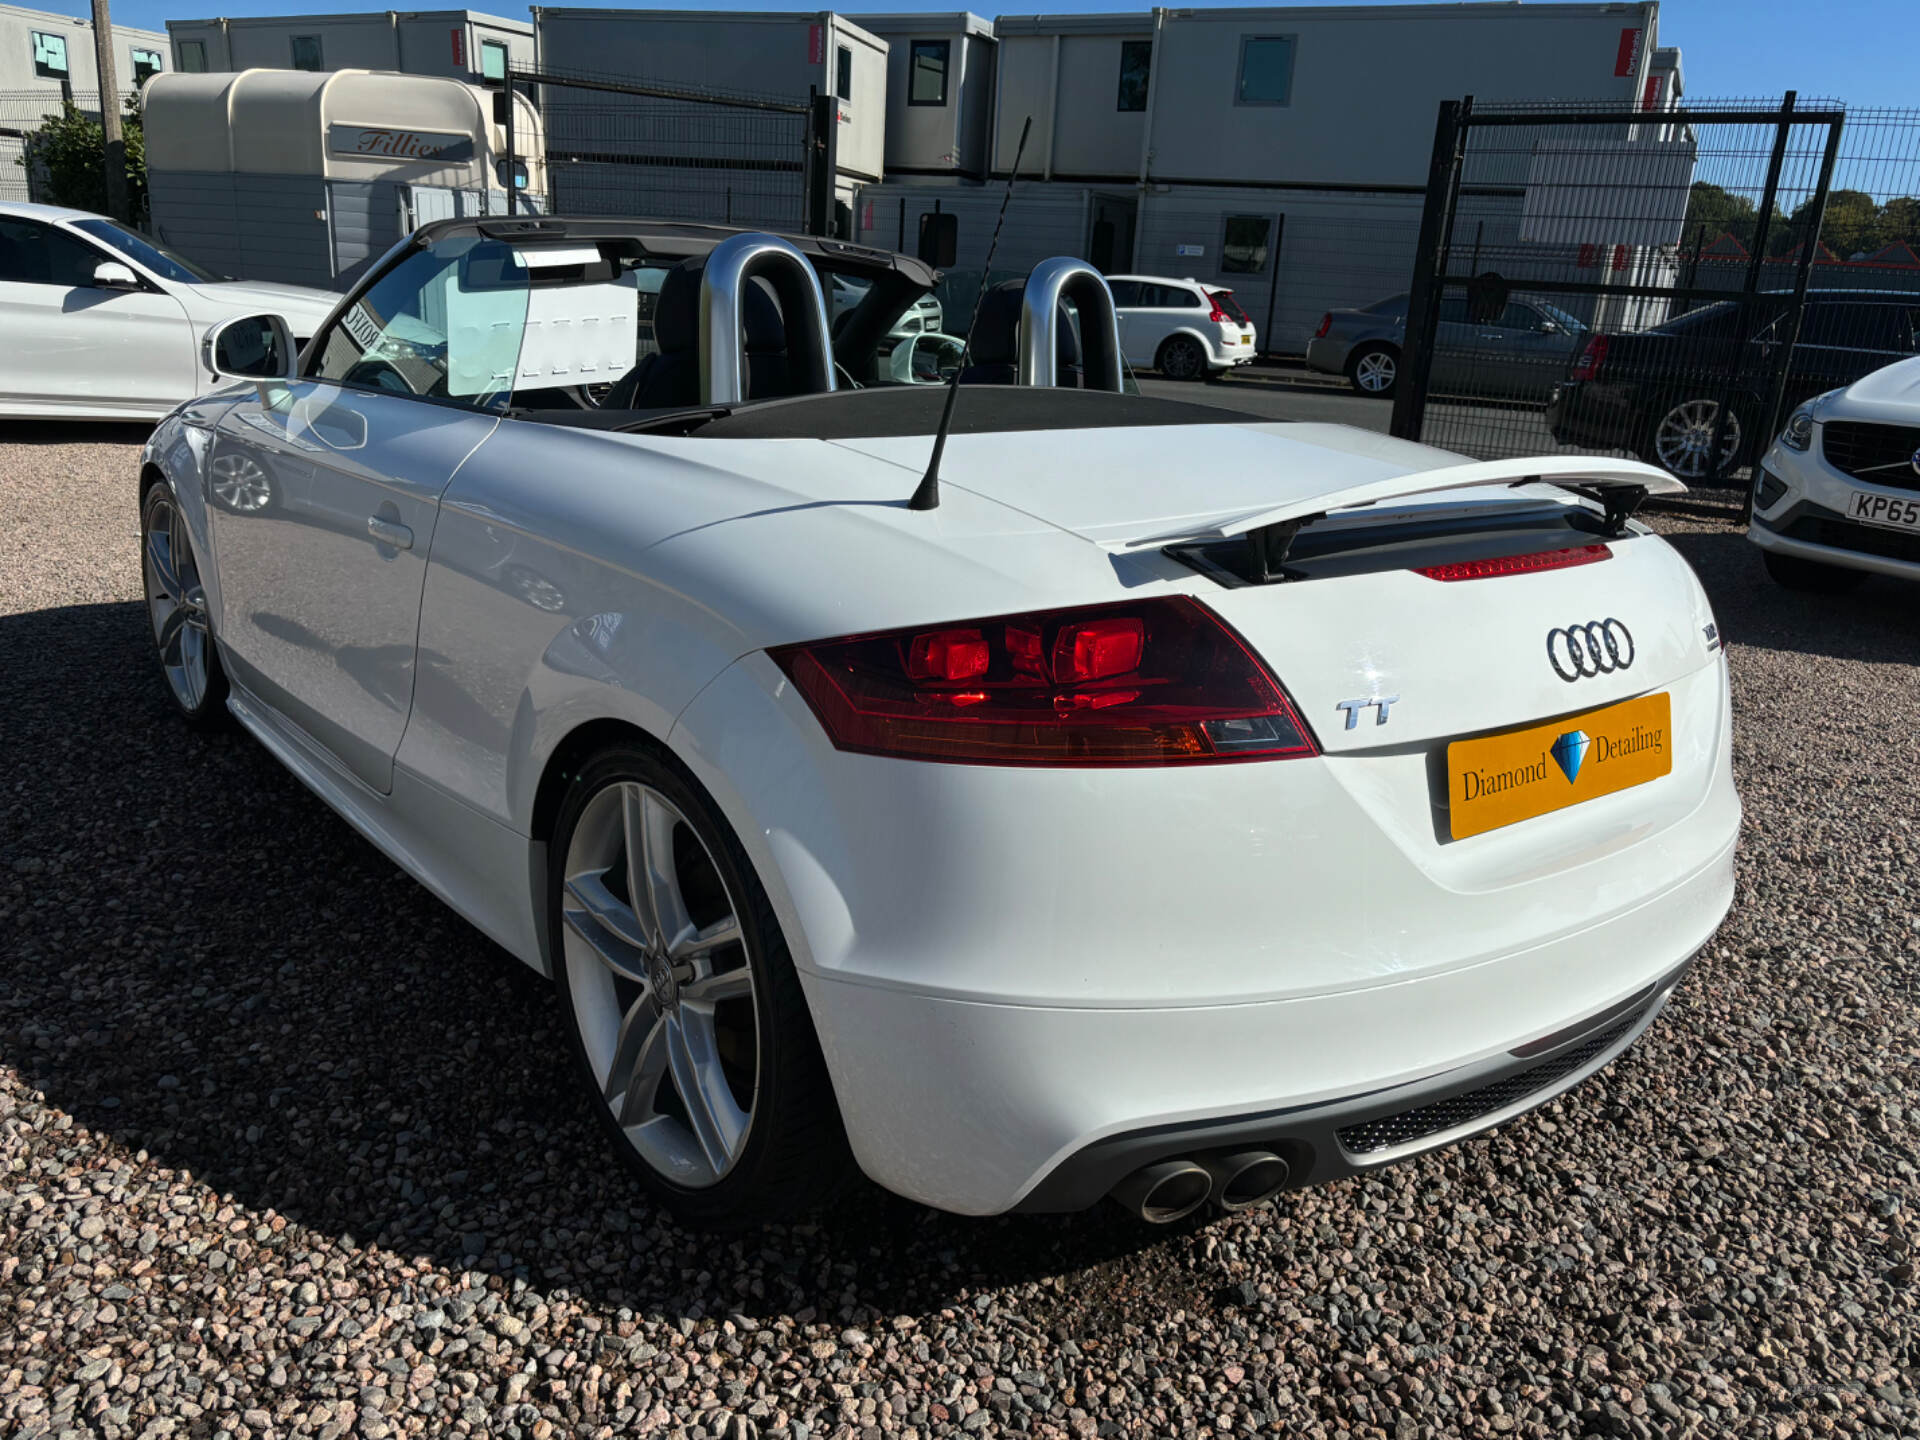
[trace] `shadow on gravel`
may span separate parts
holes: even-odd
[[[1764,567],[1762,552],[1737,531],[1668,531],[1665,536],[1693,566],[1708,594],[1718,623],[1729,643],[1838,659],[1907,664],[1920,663],[1920,627],[1915,620],[1919,586],[1891,579],[1871,576],[1859,589],[1840,595],[1815,595],[1788,590],[1771,580]]]
[[[653,1209],[607,1153],[576,1085],[548,985],[468,927],[364,842],[236,728],[205,736],[186,730],[165,702],[135,602],[0,616],[0,653],[35,657],[35,680],[12,693],[0,818],[0,1059],[79,1124],[192,1176],[255,1212],[270,1210],[332,1238],[573,1291],[591,1302],[677,1316],[928,1312],[953,1303],[960,1290],[1041,1281],[1023,1313],[1063,1328],[1206,1303],[1216,1279],[1109,1207],[1077,1217],[968,1221],[927,1211],[863,1187],[823,1223],[718,1238],[680,1232]]]
[[[123,421],[0,420],[0,444],[42,445],[95,444],[142,445],[154,429],[154,422]]]

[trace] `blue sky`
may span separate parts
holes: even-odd
[[[1682,47],[1689,96],[1697,98],[1771,97],[1794,87],[1804,96],[1831,96],[1854,106],[1920,106],[1920,0],[1673,0],[1661,6],[1660,41]],[[276,4],[263,0],[215,0],[198,7],[190,0],[121,0],[112,7],[117,21],[161,30],[168,18],[428,7],[429,0],[416,0],[409,6],[334,0]],[[1047,0],[1039,6],[980,6],[980,14],[1144,10],[1149,6],[1102,0]],[[819,10],[823,5],[799,0],[722,0],[714,9]],[[869,0],[848,10],[954,10],[957,0],[916,6],[909,0]],[[70,14],[87,13],[81,0],[18,0],[25,4]],[[525,19],[524,7],[479,4],[475,8]]]

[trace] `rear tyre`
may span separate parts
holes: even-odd
[[[1175,335],[1162,344],[1156,358],[1156,367],[1165,378],[1183,381],[1197,381],[1205,378],[1208,370],[1208,358],[1202,346],[1190,336]]]
[[[151,635],[168,695],[185,720],[195,728],[212,729],[225,722],[228,685],[212,635],[207,600],[186,519],[169,484],[156,480],[143,493],[141,507],[142,568]]]
[[[834,1094],[788,950],[765,893],[732,832],[700,789],[658,753],[635,743],[607,749],[582,766],[563,800],[549,850],[549,944],[561,1007],[595,1115],[624,1163],[682,1223],[713,1226],[756,1223],[806,1212],[830,1198],[853,1173]]]
[[[1394,346],[1375,343],[1360,346],[1349,356],[1346,373],[1351,385],[1358,393],[1372,398],[1389,399],[1395,394],[1398,378],[1399,352]]]
[[[1682,480],[1697,484],[1710,484],[1727,478],[1740,464],[1750,436],[1744,409],[1737,400],[1730,403],[1717,459],[1709,456],[1719,415],[1719,399],[1682,391],[1654,408],[1642,448],[1643,458]]]
[[[1837,594],[1849,592],[1863,583],[1867,577],[1865,572],[1769,550],[1762,555],[1769,575],[1775,582],[1788,589],[1815,594]]]

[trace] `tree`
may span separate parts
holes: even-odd
[[[1889,199],[1881,209],[1880,224],[1880,245],[1906,243],[1920,253],[1920,197],[1905,196]]]
[[[46,177],[46,199],[55,204],[104,213],[107,205],[104,173],[105,139],[101,124],[71,103],[65,103],[60,114],[49,118],[29,136],[24,155],[15,163],[34,169],[43,169]],[[148,212],[143,128],[136,98],[129,97],[123,121],[126,178],[130,217],[135,224],[143,223]]]
[[[1754,201],[1709,182],[1695,181],[1691,187],[1683,234],[1685,246],[1690,248],[1698,237],[1708,247],[1724,233],[1730,234],[1743,245],[1749,245],[1754,235],[1756,211]]]
[[[1861,252],[1871,253],[1886,242],[1880,239],[1880,208],[1871,195],[1859,190],[1840,189],[1829,192],[1819,237],[1839,259],[1846,260]],[[1813,202],[1810,198],[1794,211],[1790,222],[1769,245],[1775,254],[1784,254],[1807,240]]]

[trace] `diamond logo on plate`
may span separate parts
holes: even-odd
[[[1576,780],[1592,741],[1583,730],[1572,730],[1558,736],[1550,748],[1550,753],[1565,775],[1570,784]]]

